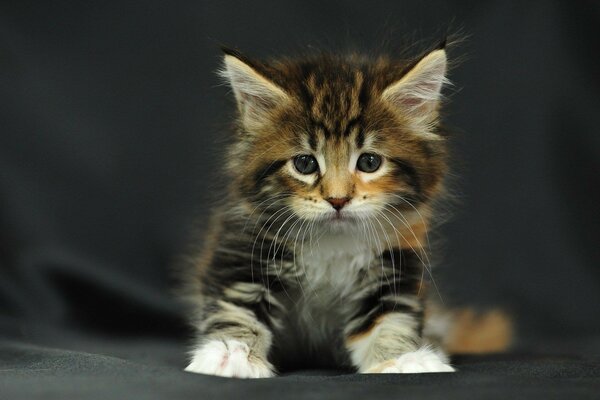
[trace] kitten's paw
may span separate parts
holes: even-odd
[[[250,350],[247,344],[236,340],[227,340],[223,341],[213,340],[206,343],[195,351],[191,362],[185,371],[197,373],[227,377],[246,378],[264,378],[274,376],[272,367],[269,363],[258,358],[250,354]]]
[[[386,361],[368,369],[365,373],[422,373],[445,372],[455,372],[454,368],[450,366],[444,356],[428,348],[423,348],[416,351],[403,354],[397,358]]]

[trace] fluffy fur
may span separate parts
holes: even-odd
[[[194,258],[190,297],[194,306],[193,324],[199,333],[187,371],[235,377],[267,377],[288,366],[329,366],[354,368],[358,372],[453,372],[444,354],[423,336],[428,258],[425,248],[427,231],[434,216],[434,204],[444,193],[443,183],[447,168],[446,143],[438,122],[442,88],[446,82],[447,58],[443,45],[410,61],[322,54],[317,56],[260,62],[227,49],[221,74],[231,86],[237,102],[238,116],[235,139],[227,157],[228,191],[220,206],[215,210],[202,253]],[[298,157],[309,157],[317,169],[307,174],[298,165]],[[365,168],[364,155],[371,157]]]

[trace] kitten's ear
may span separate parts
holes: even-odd
[[[437,109],[441,98],[441,91],[443,84],[450,82],[446,79],[447,59],[445,48],[440,48],[430,52],[418,61],[399,81],[395,82],[386,88],[382,94],[382,98],[400,111],[420,119],[429,120]]]
[[[224,66],[220,73],[221,76],[227,79],[235,95],[240,113],[244,121],[258,123],[263,122],[269,116],[269,112],[276,106],[288,101],[290,97],[281,88],[259,72],[234,51],[224,50],[225,54],[224,59]]]

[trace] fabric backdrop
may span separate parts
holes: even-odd
[[[593,397],[600,389],[599,157],[600,153],[600,2],[413,1],[159,1],[16,1],[0,3],[0,339],[0,398],[109,398],[113,395],[143,398],[185,398],[202,394],[218,398],[279,396],[283,391],[296,398],[365,396],[388,397],[390,393],[445,399],[476,393],[486,397],[524,396],[543,390],[546,397]],[[171,265],[184,248],[193,224],[202,228],[212,202],[218,201],[219,171],[233,105],[231,94],[213,73],[220,65],[219,44],[226,44],[256,56],[298,53],[311,48],[400,50],[407,39],[416,52],[438,41],[448,32],[460,32],[469,37],[450,51],[451,59],[460,61],[451,72],[447,124],[452,127],[454,214],[439,232],[441,254],[434,275],[445,304],[503,308],[513,313],[518,329],[515,352],[504,356],[456,358],[459,374],[418,376],[357,376],[321,370],[264,381],[234,381],[182,373],[189,331],[171,291],[174,281]]]

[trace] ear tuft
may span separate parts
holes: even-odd
[[[447,42],[448,38],[446,37],[444,37],[440,42],[435,48],[435,49],[440,50],[445,50],[447,45]]]
[[[245,59],[241,52],[236,49],[235,48],[224,45],[220,45],[220,50],[225,54],[223,55],[228,55],[233,56],[241,60]]]
[[[400,112],[406,113],[412,116],[420,119],[429,120],[434,116],[439,104],[441,97],[441,90],[443,85],[449,83],[446,77],[447,63],[446,50],[442,47],[432,51],[426,55],[418,62],[398,81],[392,84],[385,89],[382,95],[382,99],[387,102]]]
[[[240,53],[233,49],[221,48],[225,52],[223,69],[220,71],[220,75],[228,81],[234,92],[238,104],[238,108],[245,121],[250,121],[259,123],[268,117],[270,111],[278,105],[290,99],[284,90],[257,71]]]

